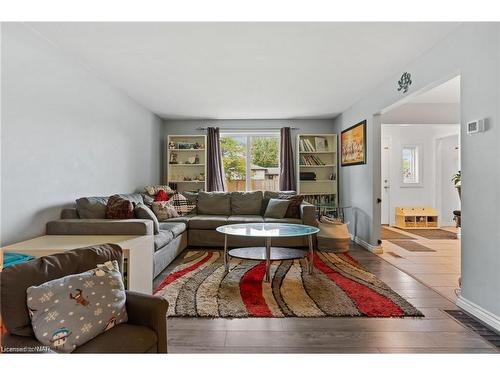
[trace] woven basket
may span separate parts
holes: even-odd
[[[322,216],[318,222],[318,227],[320,231],[317,235],[317,244],[318,250],[334,252],[346,252],[349,250],[350,236],[347,225],[339,221],[323,216]]]

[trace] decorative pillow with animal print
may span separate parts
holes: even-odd
[[[84,273],[66,276],[62,278],[49,281],[38,286],[32,286],[27,289],[27,303],[35,336],[43,344],[49,346],[56,351],[68,353],[102,333],[118,324],[126,322],[128,318],[125,306],[126,299],[123,281],[116,261],[110,261]]]

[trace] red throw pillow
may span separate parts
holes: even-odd
[[[164,190],[159,190],[157,194],[155,196],[155,200],[156,202],[163,201],[168,201],[169,199],[169,197],[166,191]]]
[[[135,217],[134,212],[134,207],[133,203],[128,200],[124,199],[117,195],[112,195],[114,196],[109,197],[106,207],[105,215],[106,219],[131,219]]]

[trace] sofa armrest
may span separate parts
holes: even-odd
[[[46,225],[46,234],[49,235],[153,235],[153,224],[152,220],[134,219],[119,220],[103,219],[66,219],[62,220],[49,221]]]
[[[306,225],[317,226],[316,214],[316,210],[315,206],[307,202],[303,202],[300,206],[300,211],[302,222]]]
[[[168,302],[164,298],[157,296],[152,296],[145,294],[130,291],[126,291],[126,306],[129,323],[137,325],[145,326],[155,331],[158,339],[157,345],[158,353],[167,353],[167,325],[166,323],[168,307]]]

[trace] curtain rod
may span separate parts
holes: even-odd
[[[250,128],[234,128],[226,127],[224,128],[220,128],[221,131],[263,131],[275,130],[279,130],[282,128],[278,127],[274,127],[268,128],[270,127],[265,128],[261,127],[261,128],[256,127]],[[207,127],[197,127],[196,130],[205,131],[207,130]],[[294,127],[290,127],[291,130],[300,130],[300,128]]]

